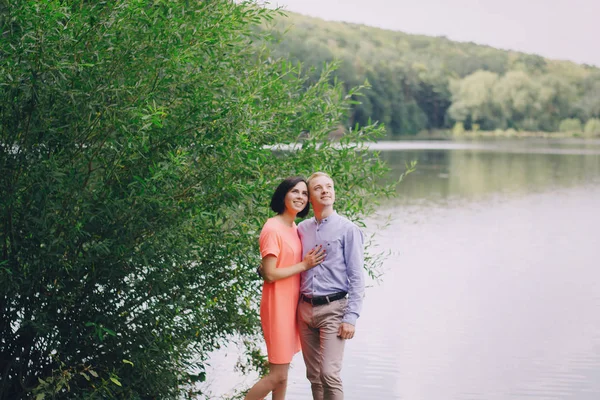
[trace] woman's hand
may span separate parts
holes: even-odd
[[[301,262],[292,266],[283,268],[277,268],[276,265],[277,258],[272,255],[268,255],[262,259],[261,264],[257,269],[257,273],[262,277],[265,282],[272,283],[303,272],[312,268],[322,263],[327,253],[320,245],[309,251]]]
[[[322,245],[320,245],[312,249],[304,256],[303,262],[307,270],[308,270],[322,263],[326,256],[326,252]]]

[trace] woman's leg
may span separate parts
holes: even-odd
[[[277,365],[278,369],[278,378],[276,378],[277,384],[272,393],[272,400],[284,400],[286,394],[288,373],[290,364],[286,364],[282,365]],[[276,365],[271,364],[271,368]]]
[[[286,392],[289,364],[269,364],[269,374],[263,378],[253,386],[245,396],[245,400],[263,400],[269,393],[273,392],[272,400],[284,400]]]

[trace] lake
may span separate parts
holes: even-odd
[[[600,141],[527,139],[519,140],[431,142],[419,141],[378,143],[375,147],[392,168],[389,180],[401,174],[407,161],[418,160],[417,170],[398,187],[398,196],[381,204],[378,214],[367,222],[371,231],[389,215],[392,219],[388,227],[375,236],[380,249],[392,252],[383,266],[385,273],[381,283],[370,283],[355,338],[347,343],[343,372],[346,400],[383,399],[430,400],[556,399],[599,400],[600,394]],[[214,355],[208,380],[215,399],[254,382],[256,376],[241,376],[232,372],[237,356],[233,347]],[[300,354],[292,362],[287,399],[311,399]]]

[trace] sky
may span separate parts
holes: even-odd
[[[412,33],[447,37],[452,40],[480,43],[503,49],[507,49],[537,54],[553,59],[566,60],[600,66],[600,0],[270,0],[270,6],[281,6],[287,10],[334,21],[345,21]]]

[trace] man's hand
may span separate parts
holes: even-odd
[[[338,337],[342,339],[350,339],[354,338],[355,326],[349,323],[342,323],[340,326],[338,333]]]
[[[264,281],[268,283],[272,283],[272,281],[268,279],[265,275],[264,270],[264,266],[261,260],[261,263],[257,269],[257,273]]]

